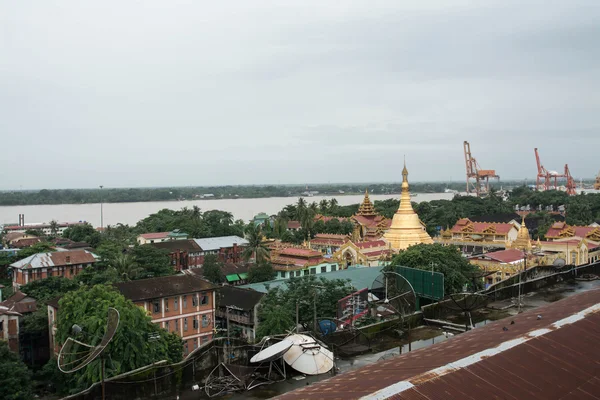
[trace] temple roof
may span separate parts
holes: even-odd
[[[368,189],[366,189],[364,199],[360,206],[356,215],[365,216],[376,216],[377,214],[374,207],[373,203],[370,200],[368,192]]]

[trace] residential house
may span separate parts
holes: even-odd
[[[254,342],[256,338],[256,331],[258,327],[258,307],[265,294],[254,290],[230,286],[224,286],[219,289],[216,313],[217,321],[217,325],[222,329],[227,329],[229,323],[229,330],[230,334],[234,334],[236,330],[239,330],[241,336],[250,342]]]
[[[12,248],[17,247],[13,244],[21,240],[26,239],[38,239],[37,236],[20,232],[9,232],[4,235],[2,239],[3,243],[6,247]]]
[[[141,234],[137,237],[137,241],[139,245],[158,243],[164,242],[169,240],[169,232],[158,232],[154,233],[147,233]]]
[[[287,221],[287,231],[294,232],[299,231],[302,227],[300,222],[299,221],[295,221],[291,220],[293,221]]]
[[[76,276],[85,268],[94,265],[99,257],[87,250],[70,250],[68,251],[60,251],[49,253],[38,253],[18,261],[9,266],[12,270],[13,282],[13,287],[17,289],[29,282],[53,276],[59,276],[69,278]]]
[[[264,225],[269,222],[270,226],[273,226],[275,218],[263,212],[260,213],[256,215],[255,215],[252,221],[256,226],[260,226]]]

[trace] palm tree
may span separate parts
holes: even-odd
[[[51,236],[57,236],[59,229],[58,222],[55,220],[51,220],[49,225],[50,225]]]
[[[319,204],[319,208],[321,213],[324,213],[328,211],[329,203],[326,199],[322,199]]]
[[[199,207],[194,205],[192,208],[191,213],[192,218],[195,220],[200,220],[202,215],[201,209]]]
[[[248,243],[243,253],[243,257],[247,262],[251,257],[255,264],[265,261],[270,259],[269,250],[263,242],[263,237],[262,232],[260,226],[257,226],[252,223],[250,223],[247,227],[245,232]]]
[[[308,208],[316,213],[318,210],[318,206],[316,202],[312,202],[308,207]]]
[[[130,280],[135,278],[142,270],[129,254],[118,254],[111,262],[112,266],[116,269],[119,275],[124,280]]]
[[[336,208],[338,206],[338,202],[336,198],[334,198],[329,201],[329,208],[332,209]]]

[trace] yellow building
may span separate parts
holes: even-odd
[[[408,181],[408,172],[405,164],[402,173],[403,178],[402,185],[402,189],[399,208],[395,214],[394,214],[390,228],[384,233],[383,238],[389,245],[392,250],[397,251],[405,250],[410,246],[423,243],[428,244],[432,244],[433,240],[426,231],[424,225],[412,207]]]

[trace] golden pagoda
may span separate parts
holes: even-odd
[[[413,245],[425,243],[426,244],[432,244],[433,240],[425,230],[418,216],[412,207],[408,181],[408,172],[405,163],[402,173],[403,178],[401,195],[399,208],[394,215],[391,226],[388,231],[384,234],[383,238],[389,243],[391,249],[397,251],[404,250]]]
[[[514,241],[507,246],[507,247],[524,251],[524,252],[531,251],[533,247],[530,238],[528,229],[525,224],[525,218],[523,215],[521,225],[518,232],[517,237]]]
[[[373,204],[370,200],[368,192],[368,188],[365,191],[365,196],[363,201],[360,206],[356,215],[369,216],[374,216],[378,215],[376,212]]]

